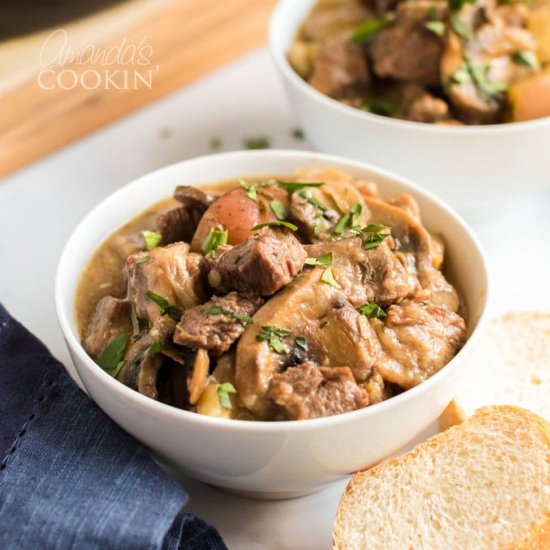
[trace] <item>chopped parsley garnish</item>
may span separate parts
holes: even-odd
[[[320,223],[316,223],[314,226],[313,231],[314,236],[317,237],[321,234],[322,230],[322,226]]]
[[[507,85],[500,82],[492,82],[489,78],[490,67],[486,64],[482,66],[475,65],[468,60],[466,62],[466,67],[474,84],[475,84],[481,94],[487,99],[498,93],[506,91]]]
[[[384,116],[391,116],[397,113],[398,105],[396,102],[388,99],[370,98],[364,100],[360,110],[367,112]]]
[[[356,43],[364,42],[374,37],[375,34],[380,30],[390,25],[392,22],[385,17],[379,17],[377,18],[371,19],[357,26],[354,30],[352,35],[350,39],[351,42]]]
[[[328,284],[333,287],[339,289],[341,288],[341,285],[335,280],[331,267],[327,267],[321,276],[321,281]]]
[[[325,322],[321,322],[320,325],[319,325],[321,329],[323,329],[327,327],[328,325],[328,321],[323,321]]]
[[[258,199],[257,190],[255,186],[247,183],[247,182],[243,180],[239,180],[239,184],[244,188],[246,196],[254,202],[258,203]]]
[[[469,73],[465,65],[461,65],[452,75],[450,80],[452,84],[465,84],[471,82],[471,78]]]
[[[215,257],[216,251],[219,247],[226,244],[228,240],[228,230],[222,230],[211,228],[200,249],[207,255],[209,254],[213,257]]]
[[[326,206],[324,205],[314,197],[311,194],[311,193],[306,190],[302,190],[298,192],[298,196],[299,196],[305,200],[311,205],[322,212],[324,212],[328,210]]]
[[[105,348],[96,361],[101,368],[111,376],[116,377],[124,364],[123,357],[129,338],[129,334],[122,334],[111,341]]]
[[[308,346],[306,338],[302,336],[299,336],[295,338],[295,342],[297,346],[301,348],[302,350],[306,351],[308,350]]]
[[[450,23],[453,29],[457,35],[467,41],[470,41],[472,38],[472,33],[471,31],[464,22],[457,14],[453,14],[450,18]]]
[[[367,238],[363,242],[363,249],[368,250],[376,248],[390,235],[386,233],[370,233]]]
[[[308,265],[315,266],[331,266],[333,259],[333,255],[332,251],[322,255],[317,258],[310,257],[306,259],[304,263]]]
[[[210,141],[210,148],[213,150],[218,150],[222,147],[223,143],[220,137],[212,137]]]
[[[134,263],[138,265],[146,263],[149,261],[149,257],[148,255],[144,255],[140,257]]]
[[[456,11],[460,11],[466,4],[470,4],[475,3],[476,0],[451,0],[450,4],[451,4],[452,9]]]
[[[249,316],[240,314],[237,312],[225,309],[219,306],[214,306],[208,309],[208,315],[211,316],[224,315],[238,320],[246,324],[253,324],[253,319]]]
[[[274,326],[261,326],[260,333],[255,337],[259,341],[267,341],[270,348],[278,354],[285,354],[289,352],[289,347],[282,341],[292,333],[288,330]]]
[[[291,195],[295,192],[310,187],[320,187],[326,184],[323,182],[289,182],[277,180],[277,185],[287,190],[288,194]]]
[[[445,31],[445,23],[441,21],[429,21],[425,23],[425,25],[426,29],[439,36],[443,36],[443,35]]]
[[[155,341],[148,349],[148,354],[153,354],[158,353],[163,351],[165,346],[162,342],[158,341]]]
[[[217,395],[220,403],[224,408],[228,409],[232,409],[232,406],[229,394],[236,394],[237,392],[234,386],[230,382],[226,382],[219,385],[217,389]]]
[[[283,220],[287,217],[288,213],[286,208],[284,204],[280,201],[276,199],[273,199],[270,203],[270,207],[273,212],[277,218],[277,219],[282,220]]]
[[[182,314],[176,306],[170,304],[167,299],[152,291],[147,291],[146,296],[158,305],[161,310],[161,316],[167,315],[175,321],[178,322]]]
[[[150,251],[157,247],[162,239],[162,235],[160,233],[152,231],[145,230],[141,232],[145,242],[145,250]]]
[[[262,136],[258,136],[254,137],[250,137],[243,140],[244,145],[246,149],[265,149],[270,148],[271,144],[269,138]]]
[[[536,70],[540,70],[540,64],[535,52],[527,50],[522,50],[512,54],[512,58],[513,62],[519,65],[523,65],[528,66]]]
[[[369,319],[381,319],[387,316],[386,312],[376,303],[372,302],[370,303],[364,304],[358,307],[357,310],[361,315],[365,315]]]
[[[360,203],[355,203],[352,207],[346,214],[342,216],[333,230],[333,233],[338,236],[344,232],[348,226],[351,228],[356,227],[359,223],[363,208]]]
[[[256,231],[265,227],[283,227],[291,230],[292,231],[297,231],[298,227],[292,223],[287,221],[281,220],[276,220],[274,221],[266,222],[258,224],[252,227],[252,231]]]
[[[294,128],[292,131],[292,137],[293,137],[298,140],[304,140],[305,137],[304,132],[301,128]]]

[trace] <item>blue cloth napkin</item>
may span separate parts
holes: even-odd
[[[61,364],[53,358],[44,345],[9,315],[0,303],[0,548],[7,549],[179,549],[199,549],[222,550],[226,547],[217,531],[198,517],[180,512],[188,497],[180,486],[162,471],[143,447],[109,419],[77,386],[66,373]]]

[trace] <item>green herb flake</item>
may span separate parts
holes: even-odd
[[[310,257],[306,259],[304,263],[308,265],[315,266],[331,266],[333,259],[333,252],[329,252],[324,254],[317,258]]]
[[[295,342],[298,347],[305,351],[308,351],[308,344],[306,338],[302,336],[299,336],[295,338]]]
[[[236,312],[222,308],[219,306],[214,306],[208,309],[208,316],[215,316],[222,315],[230,317],[238,320],[246,324],[253,324],[253,319],[249,316],[240,314]]]
[[[459,15],[453,14],[450,18],[450,22],[451,26],[457,35],[467,41],[470,41],[473,37],[471,31],[460,17]]]
[[[288,346],[283,342],[283,338],[285,338],[291,334],[290,330],[273,326],[261,326],[260,333],[255,337],[259,341],[267,341],[270,348],[278,354],[285,354],[289,352]]]
[[[316,238],[317,237],[321,234],[322,230],[322,225],[318,223],[317,222],[314,226],[313,230],[313,234]]]
[[[445,31],[445,23],[441,21],[429,21],[425,23],[425,25],[426,29],[435,34],[439,36],[443,36]]]
[[[469,73],[465,65],[461,65],[452,75],[450,80],[452,84],[460,84],[458,85],[465,84],[471,82],[471,78]]]
[[[297,140],[304,140],[305,137],[304,132],[301,128],[294,128],[292,131],[292,137]]]
[[[298,196],[302,197],[307,202],[313,206],[318,210],[322,212],[326,212],[328,210],[326,206],[324,205],[314,197],[313,197],[309,191],[305,190],[302,190],[298,192]]]
[[[325,322],[321,322],[319,326],[322,329],[326,328],[328,325],[328,321],[323,321]]]
[[[258,198],[256,186],[248,184],[247,182],[243,180],[239,180],[239,184],[244,188],[246,196],[253,201],[253,202],[258,203]]]
[[[167,315],[175,321],[178,322],[182,314],[176,306],[170,304],[167,299],[152,291],[147,291],[146,296],[158,305],[161,310],[161,316]]]
[[[372,302],[370,303],[364,304],[357,308],[358,312],[362,315],[365,315],[369,319],[381,319],[387,316],[386,312],[376,303]]]
[[[341,285],[335,280],[331,267],[327,267],[321,276],[321,281],[328,284],[333,287],[337,289],[341,289]]]
[[[217,388],[217,393],[218,399],[220,403],[224,408],[228,409],[232,409],[232,406],[229,394],[235,394],[238,392],[233,385],[229,382],[224,382],[226,383],[220,384]]]
[[[165,347],[163,343],[159,341],[156,341],[149,347],[147,351],[150,355],[161,352],[163,351]]]
[[[228,238],[228,230],[222,230],[211,228],[201,247],[201,249],[205,255],[209,254],[213,257],[215,257],[216,250],[221,246],[227,244]]]
[[[141,232],[145,242],[145,250],[150,251],[157,247],[162,239],[162,235],[160,233],[152,231],[145,230]]]
[[[351,228],[356,227],[359,223],[363,208],[360,203],[355,203],[351,208],[346,214],[342,216],[333,230],[333,233],[338,236],[342,235],[348,226]]]
[[[265,227],[283,227],[292,231],[297,231],[298,227],[292,223],[287,221],[281,220],[277,220],[275,221],[265,222],[256,225],[252,227],[252,231],[256,231]]]
[[[210,148],[213,150],[220,150],[223,145],[221,138],[217,137],[212,137],[210,141]]]
[[[124,364],[123,357],[129,338],[129,334],[122,334],[111,341],[105,348],[96,361],[101,368],[111,376],[116,377]]]
[[[147,263],[149,260],[149,256],[147,255],[143,255],[139,257],[135,262],[136,265],[139,265]]]
[[[371,233],[363,242],[363,249],[366,250],[375,249],[390,235],[385,233]]]
[[[360,109],[367,112],[384,116],[391,116],[397,114],[398,108],[398,104],[394,101],[386,99],[373,98],[369,98],[364,100]]]
[[[273,212],[277,218],[277,219],[282,220],[283,220],[287,217],[288,213],[286,208],[284,204],[280,201],[276,199],[273,199],[270,203],[270,207]]]
[[[499,93],[503,92],[507,90],[507,85],[504,83],[491,81],[489,78],[490,66],[485,64],[484,66],[475,65],[468,60],[466,62],[466,67],[474,84],[475,84],[481,94],[487,99],[488,99]]]
[[[540,64],[535,52],[527,50],[522,50],[512,54],[512,58],[513,62],[519,65],[529,66],[536,71],[540,70]]]
[[[243,139],[243,143],[246,149],[252,149],[250,150],[259,149],[267,149],[271,147],[271,144],[269,138],[262,136],[257,136],[255,137],[250,137]]]
[[[357,26],[354,30],[351,36],[350,41],[354,43],[359,43],[367,41],[373,38],[377,32],[391,24],[391,21],[384,17],[380,17],[371,19]]]
[[[295,192],[307,188],[324,186],[326,184],[323,182],[289,182],[277,180],[276,184],[280,187],[285,188],[290,196]]]

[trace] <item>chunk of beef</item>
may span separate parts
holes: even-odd
[[[131,310],[132,306],[130,301],[115,298],[111,296],[105,296],[98,302],[93,316],[87,327],[86,333],[83,341],[83,345],[88,354],[94,359],[99,357],[109,343],[115,338],[123,334],[132,334]]]
[[[244,331],[248,318],[254,314],[263,302],[261,298],[257,296],[239,294],[232,292],[222,297],[214,296],[211,300],[202,305],[186,310],[183,314],[174,334],[174,343],[194,349],[203,348],[218,356],[227,351],[231,346],[241,335]]]
[[[292,279],[301,269],[306,256],[306,252],[298,240],[290,232],[263,228],[242,244],[233,247],[225,246],[218,249],[215,257],[206,257],[204,266],[208,274],[208,281],[218,294],[223,294],[233,290],[244,293],[250,293],[267,296],[273,294],[289,283]]]
[[[297,420],[335,415],[365,407],[369,404],[367,391],[358,386],[349,367],[317,367],[307,362],[299,366],[290,368],[279,374],[275,374],[269,386],[267,396],[278,405],[283,408],[288,419]]]
[[[399,0],[362,0],[363,3],[368,7],[374,10],[378,15],[382,15],[394,9]]]
[[[396,18],[392,25],[379,31],[375,36],[370,47],[373,71],[379,78],[391,78],[401,81],[406,81],[433,86],[438,85],[440,78],[439,66],[444,47],[443,38],[425,28],[426,22],[441,19],[446,9],[446,4],[441,2],[428,2],[420,1],[400,4],[398,8]]]
[[[376,367],[385,380],[407,389],[417,385],[434,374],[450,361],[463,345],[466,337],[466,326],[463,318],[445,306],[437,306],[428,302],[412,300],[390,306],[384,320],[373,319],[371,323],[378,337],[383,352],[379,358]]]
[[[156,229],[162,236],[162,244],[164,245],[180,241],[191,242],[200,221],[204,213],[210,205],[214,202],[215,198],[194,187],[186,186],[178,186],[175,191],[174,198],[179,201],[182,205],[158,216],[155,223]]]
[[[410,297],[420,290],[420,285],[415,275],[407,271],[389,247],[387,238],[376,248],[364,251],[362,239],[358,237],[349,237],[333,243],[305,246],[310,257],[318,257],[328,252],[332,252],[333,257],[331,269],[335,279],[341,287],[342,291],[350,302],[356,307],[369,302],[375,302],[381,305],[389,304]]]
[[[370,73],[365,54],[361,46],[350,42],[346,39],[338,37],[330,39],[321,46],[313,62],[312,73],[308,82],[320,92],[334,98],[340,98],[352,96],[365,91],[370,81]]]
[[[171,245],[156,248],[149,252],[142,252],[128,257],[126,266],[128,285],[128,297],[134,303],[137,316],[141,319],[146,319],[152,324],[162,315],[162,308],[147,296],[147,292],[153,292],[167,301],[169,305],[174,307],[181,311],[200,304],[203,300],[204,293],[200,268],[202,255],[189,252],[189,245],[184,243],[176,243]],[[174,313],[173,309],[163,314]]]

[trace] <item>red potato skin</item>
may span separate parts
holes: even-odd
[[[258,189],[258,203],[247,196],[244,188],[238,187],[227,192],[214,202],[204,214],[197,228],[191,244],[191,251],[200,252],[202,243],[212,228],[223,228],[228,230],[228,244],[236,245],[246,241],[252,234],[251,228],[258,224],[277,220],[268,203],[273,199],[277,199],[288,207],[288,198],[285,190],[274,187],[265,188],[265,190]]]

